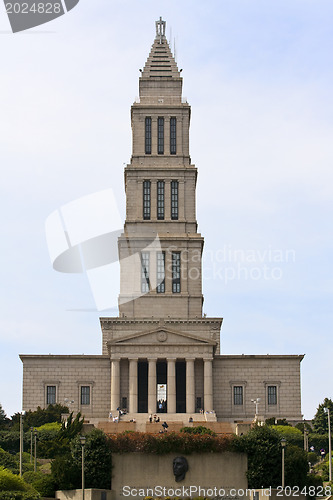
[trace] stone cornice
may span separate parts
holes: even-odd
[[[286,354],[280,355],[273,355],[269,354],[265,355],[247,355],[243,354],[241,355],[217,355],[213,357],[216,359],[268,359],[299,359],[301,362],[306,354],[296,355],[290,355]]]
[[[134,318],[109,317],[100,317],[101,324],[105,323],[116,324],[160,324],[160,318],[153,319],[151,318],[136,319]],[[221,324],[224,318],[206,318],[184,319],[176,319],[164,318],[164,324],[190,324]]]

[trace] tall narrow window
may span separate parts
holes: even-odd
[[[159,220],[163,220],[164,218],[164,214],[165,206],[164,199],[165,185],[164,181],[158,181],[157,184],[157,219]]]
[[[267,387],[268,395],[268,405],[277,405],[277,386],[269,386]]]
[[[145,120],[145,154],[151,154],[151,126],[152,122],[151,117],[146,117]]]
[[[241,406],[239,405],[243,405],[243,386],[234,386],[233,389],[233,395],[234,405]]]
[[[170,120],[170,154],[176,154],[176,119],[175,117],[171,117]]]
[[[151,211],[151,182],[149,181],[144,181],[143,184],[143,218],[144,220],[148,220],[150,219]]]
[[[172,255],[172,292],[175,293],[180,293],[181,289],[180,277],[181,275],[181,270],[180,253],[178,252],[173,252]]]
[[[81,386],[81,405],[90,405],[90,386]]]
[[[157,293],[165,293],[165,253],[163,252],[158,252],[157,255]]]
[[[56,386],[47,386],[46,391],[46,402],[49,406],[50,403],[51,405],[56,404]]]
[[[158,117],[158,154],[164,154],[164,118],[162,117]]]
[[[171,219],[173,220],[177,220],[178,218],[178,181],[172,181],[171,184]]]
[[[148,293],[150,288],[149,277],[150,256],[151,255],[147,252],[142,252],[141,255],[141,292],[144,293]]]

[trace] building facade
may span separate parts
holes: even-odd
[[[191,162],[189,151],[190,106],[182,96],[182,78],[165,36],[165,22],[160,19],[156,24],[156,36],[139,81],[139,98],[131,107],[131,117],[133,138],[131,159],[125,170],[126,218],[124,229],[118,241],[120,269],[119,317],[101,317],[103,343],[102,356],[63,356],[21,355],[23,366],[23,408],[27,410],[57,402],[63,404],[69,396],[74,402],[71,409],[82,412],[87,418],[101,420],[119,408],[126,410],[128,419],[140,414],[167,413],[169,420],[179,421],[205,414],[212,420],[232,421],[252,419],[255,411],[252,399],[261,398],[259,414],[297,421],[301,419],[300,363],[303,356],[223,355],[220,351],[220,332],[223,318],[208,318],[203,316],[201,263],[204,241],[197,229],[196,212],[196,193],[197,169]]]

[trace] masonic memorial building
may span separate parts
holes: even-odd
[[[107,420],[110,413],[116,414],[119,408],[125,411],[122,420],[147,419],[150,414],[163,413],[163,420],[186,424],[191,416],[196,421],[240,422],[253,419],[256,407],[251,400],[260,398],[259,413],[263,418],[274,417],[296,422],[302,418],[301,411],[300,366],[303,355],[228,355],[221,352],[220,343],[221,318],[209,318],[202,314],[203,303],[201,266],[204,238],[197,230],[196,207],[197,168],[192,164],[189,150],[190,106],[182,96],[182,77],[165,35],[165,22],[160,19],[156,24],[156,37],[139,79],[139,97],[131,108],[132,156],[125,170],[126,218],[123,231],[118,240],[120,274],[119,317],[101,317],[102,351],[101,355],[20,355],[23,365],[23,410],[30,410],[56,403],[64,404],[66,398],[73,400],[71,410],[82,413],[91,423]]]

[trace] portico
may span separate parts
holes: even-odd
[[[215,340],[208,340],[184,333],[159,328],[155,330],[107,341],[106,344],[111,363],[111,412],[115,412],[117,408],[125,409],[129,414],[143,413],[192,414],[213,410],[213,398],[212,375],[213,357],[216,346]],[[107,318],[107,323],[110,329],[111,318]],[[102,329],[106,326],[102,319]]]

